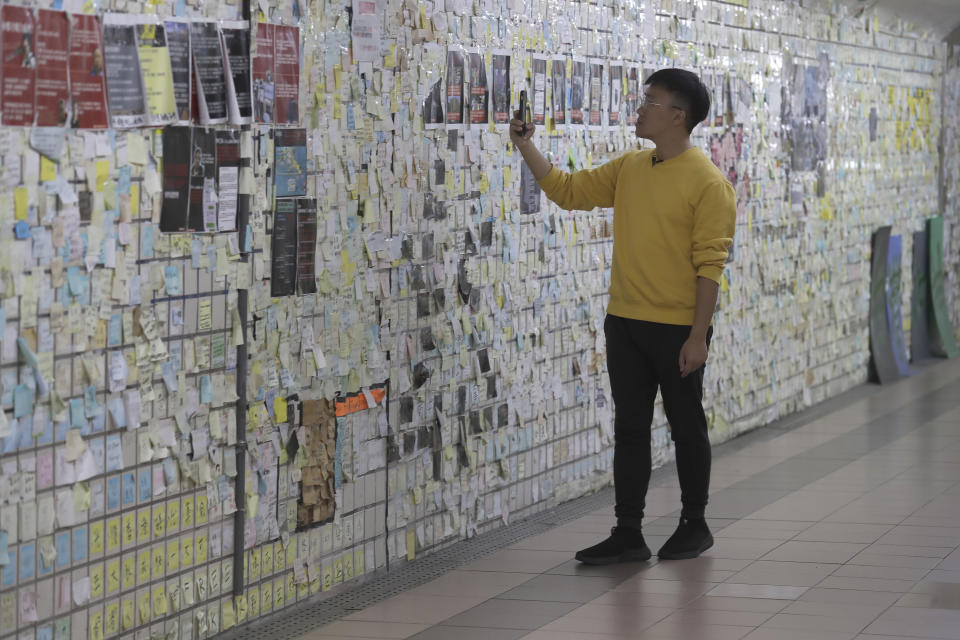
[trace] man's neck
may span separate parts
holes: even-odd
[[[688,137],[682,139],[670,141],[654,141],[656,145],[655,154],[658,161],[666,161],[679,155],[694,146]]]

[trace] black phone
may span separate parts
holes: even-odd
[[[519,109],[520,115],[519,119],[524,123],[522,129],[522,135],[526,134],[527,123],[531,122],[529,105],[528,103],[526,90],[521,90],[519,97]]]

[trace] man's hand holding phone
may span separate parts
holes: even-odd
[[[514,112],[514,118],[509,121],[511,142],[518,147],[523,145],[531,139],[535,130],[535,125],[531,122],[530,109],[527,99],[526,90],[520,91],[520,108]]]

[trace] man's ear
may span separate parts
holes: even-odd
[[[679,126],[686,127],[686,112],[681,108],[679,109],[673,109],[674,118],[673,123]]]

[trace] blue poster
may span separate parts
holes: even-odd
[[[275,181],[277,197],[306,196],[306,129],[280,129],[275,131]]]

